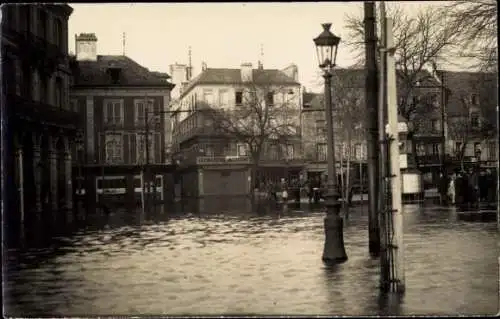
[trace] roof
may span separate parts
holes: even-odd
[[[243,84],[240,69],[218,68],[207,68],[190,82],[184,91],[182,95],[184,95],[194,87],[201,84]],[[252,69],[252,83],[259,85],[279,84],[300,85],[297,81],[290,77],[280,70],[274,69]]]
[[[172,77],[168,74],[164,72],[151,71],[149,71],[153,74],[157,76],[162,78],[167,79],[171,78]]]
[[[112,86],[141,86],[160,87],[173,88],[173,84],[165,81],[165,77],[171,78],[167,73],[153,72],[142,66],[133,60],[126,56],[118,55],[98,55],[96,61],[73,61],[74,75],[74,86],[79,87]],[[110,75],[107,70],[111,68],[117,68],[121,70],[118,84],[113,83]]]

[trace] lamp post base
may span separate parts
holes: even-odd
[[[343,236],[343,219],[338,215],[334,215],[325,217],[324,221],[325,237],[325,241],[323,254],[322,259],[325,264],[336,264],[345,262],[348,258],[345,251]]]

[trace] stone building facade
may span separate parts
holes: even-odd
[[[446,150],[449,164],[454,167],[461,166],[461,162],[467,164],[476,163],[477,150],[481,150],[480,157],[481,165],[485,167],[496,167],[498,160],[498,116],[497,112],[498,104],[497,73],[466,72],[438,71],[439,77],[448,91],[448,95],[446,107],[446,133],[447,137]]]
[[[8,223],[24,223],[40,217],[47,217],[51,219],[62,216],[67,217],[73,208],[71,149],[81,122],[77,113],[70,107],[69,98],[70,73],[67,41],[68,35],[68,21],[73,9],[65,4],[3,4],[2,9],[2,29],[1,38],[2,60],[2,118],[4,135],[2,139],[3,172],[5,177],[3,202],[5,206],[3,211]]]
[[[284,100],[282,92],[286,92],[287,103],[294,106],[296,111],[294,119],[298,129],[300,125],[301,88],[297,78],[297,67],[293,65],[283,70],[265,69],[260,63],[258,68],[252,68],[252,64],[243,64],[240,69],[203,68],[200,74],[183,87],[179,100],[173,107],[173,111],[180,111],[173,115],[173,149],[181,170],[181,191],[184,198],[223,195],[247,195],[257,181],[252,182],[250,176],[250,160],[247,146],[233,137],[223,136],[214,131],[208,119],[201,110],[207,106],[225,109],[230,109],[244,104],[244,92],[247,85],[273,87],[268,97],[268,102],[279,103]],[[268,143],[259,162],[260,179],[275,179],[297,175],[302,168],[300,129],[284,145]]]
[[[84,166],[88,168],[97,167],[92,174],[84,174],[78,178],[88,177],[85,181],[80,180],[79,184],[84,184],[89,197],[94,197],[97,189],[105,191],[108,179],[115,179],[119,176],[123,177],[123,187],[135,183],[126,179],[133,175],[138,179],[138,169],[146,164],[159,166],[170,164],[168,146],[171,135],[170,128],[170,117],[168,112],[170,101],[170,92],[174,86],[169,80],[169,74],[150,71],[125,55],[97,55],[97,38],[94,33],[75,35],[76,47],[76,56],[72,62],[74,81],[71,87],[71,105],[83,117],[85,126],[80,148],[75,148],[75,167]],[[121,171],[121,175],[115,172]]]

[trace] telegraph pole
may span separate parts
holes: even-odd
[[[404,275],[404,255],[403,232],[403,218],[401,196],[401,182],[399,156],[399,144],[398,117],[396,87],[396,74],[394,54],[393,33],[392,34],[393,22],[391,18],[385,19],[385,41],[386,77],[387,118],[388,122],[387,129],[387,148],[389,149],[388,174],[386,178],[390,181],[390,195],[388,201],[388,206],[385,212],[387,222],[386,227],[387,239],[384,249],[388,263],[388,273],[384,275],[385,282],[381,286],[384,291],[401,293],[405,290]]]
[[[377,68],[376,63],[377,57],[375,5],[373,1],[364,2],[364,22],[365,38],[366,82],[365,84],[366,108],[368,119],[367,153],[368,167],[368,197],[369,205],[368,209],[369,219],[368,231],[369,239],[369,254],[375,257],[379,256],[380,250],[380,232],[378,222],[378,173],[379,157],[378,128],[378,107]],[[362,173],[360,168],[360,178]]]

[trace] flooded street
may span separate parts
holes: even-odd
[[[4,301],[7,316],[52,315],[79,316],[102,315],[171,315],[270,314],[309,315],[444,314],[495,314],[498,309],[498,259],[496,223],[468,223],[457,221],[454,210],[436,207],[406,206],[405,214],[406,293],[401,300],[389,300],[378,293],[379,261],[368,256],[367,208],[355,208],[345,223],[344,236],[349,261],[333,269],[326,269],[321,260],[324,240],[323,219],[325,214],[320,211],[289,211],[281,214],[253,215],[221,215],[162,217],[150,222],[146,219],[127,225],[111,225],[80,231],[71,236],[59,237],[47,247],[8,250]]]

